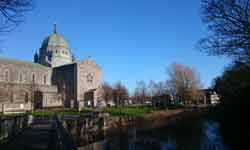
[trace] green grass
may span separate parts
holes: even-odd
[[[148,113],[149,113],[153,112],[153,108],[149,107],[112,107],[108,108],[105,108],[104,111],[105,112],[110,114],[114,116],[142,116]]]
[[[86,113],[93,112],[93,109],[89,108],[86,108],[82,110],[79,113],[78,109],[71,109],[67,108],[62,110],[56,111],[45,110],[43,111],[36,111],[32,113],[35,117],[50,117],[56,114],[63,115],[80,115]]]
[[[114,107],[106,108],[102,111],[108,113],[114,116],[141,116],[148,113],[153,112],[153,108],[144,106],[142,107]],[[80,112],[76,109],[66,109],[59,111],[47,111],[49,110],[41,111],[36,111],[32,113],[35,117],[48,117],[52,116],[57,113],[57,114],[64,115],[79,115],[92,112],[95,110],[91,108],[85,108],[80,111]]]
[[[95,110],[91,108],[85,108],[81,110],[81,113],[86,113],[93,112]]]
[[[165,110],[163,109],[158,109],[160,108],[155,109],[149,106],[127,106],[123,107],[114,107],[104,108],[103,112],[108,113],[114,116],[142,116],[146,114],[150,113],[154,111]],[[54,114],[65,115],[80,115],[92,112],[96,111],[95,110],[91,108],[86,108],[82,109],[79,113],[78,109],[74,109],[64,108],[65,109],[54,111],[50,110],[36,111],[32,112],[34,113],[29,113],[36,117],[50,117],[54,115]],[[168,107],[168,109],[172,109],[181,108],[178,106],[173,105],[175,106]],[[13,114],[13,116],[21,115],[25,115],[23,114]],[[3,116],[5,116],[4,114]]]
[[[56,112],[46,111],[33,111],[35,112],[31,113],[34,117],[50,117],[54,115],[55,113]]]
[[[17,114],[0,114],[0,117],[5,118],[19,117],[23,116],[27,113],[19,113]]]

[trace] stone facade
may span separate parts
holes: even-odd
[[[102,91],[101,89],[102,81],[102,75],[100,67],[92,60],[90,59],[86,59],[86,60],[54,68],[53,71],[53,84],[57,84],[59,88],[59,92],[62,93],[63,96],[66,101],[64,101],[65,106],[69,107],[73,105],[75,106],[81,103],[83,103],[79,105],[84,106],[89,106],[87,105],[94,107],[97,105],[97,101],[100,100],[100,96]]]
[[[43,42],[38,54],[34,54],[34,63],[20,61],[0,58],[0,104],[5,104],[10,110],[14,110],[10,107],[14,107],[20,106],[20,108],[26,106],[25,108],[35,108],[39,109],[53,107],[80,107],[80,109],[85,106],[95,107],[100,99],[102,83],[102,75],[101,68],[93,60],[89,59],[83,61],[75,62],[66,42],[63,37],[59,35],[55,29],[54,33],[46,38]]]
[[[80,101],[84,102],[85,107],[87,105],[89,105],[96,106],[99,99],[100,100],[101,100],[102,84],[102,73],[100,68],[93,60],[89,59],[86,60],[78,63],[77,64],[77,100]],[[93,98],[93,102],[92,100]]]
[[[216,105],[220,103],[220,96],[212,89],[204,89],[199,91],[203,94],[203,96],[200,101],[201,101],[201,103],[205,104],[209,104]]]
[[[39,64],[30,63],[14,60],[5,59],[1,58],[0,61],[0,103],[9,104],[15,104],[26,104],[31,103],[35,98],[34,107],[37,108],[57,106],[61,106],[61,102],[60,98],[58,94],[57,86],[51,84],[52,70],[51,68],[43,66]],[[39,97],[38,93],[42,93]],[[22,106],[20,105],[20,110]],[[18,107],[15,109],[19,109]],[[12,105],[5,105],[8,106]]]

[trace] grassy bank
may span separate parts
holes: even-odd
[[[146,114],[150,113],[154,111],[152,107],[148,107],[144,106],[146,107],[115,107],[105,108],[104,111],[105,112],[110,114],[114,116],[142,116]]]
[[[80,111],[77,110],[79,109],[66,109],[55,111],[45,110],[39,111],[35,111],[32,113],[31,114],[36,117],[48,117],[52,116],[56,114],[63,115],[79,115],[91,112],[93,112],[93,109],[89,108],[86,108]]]
[[[158,110],[155,110],[151,107],[143,106],[135,107],[128,106],[124,107],[114,107],[104,108],[101,112],[108,113],[113,116],[141,116]],[[47,117],[51,116],[55,114],[64,115],[80,115],[92,112],[96,111],[95,110],[91,108],[86,108],[80,111],[80,112],[76,109],[65,109],[57,111],[51,111],[47,110],[41,111],[36,111],[32,113],[34,116],[39,117]]]
[[[113,116],[142,116],[146,114],[151,114],[149,113],[160,111],[166,109],[154,109],[153,107],[147,106],[125,106],[123,107],[109,107],[105,108],[100,112],[108,113]],[[80,111],[77,110],[79,109],[75,109],[63,108],[65,109],[55,110],[42,110],[38,111],[30,112],[27,114],[31,114],[36,117],[50,117],[56,114],[62,115],[81,115],[92,112],[95,112],[95,109],[89,108],[85,108]],[[178,107],[168,107],[168,109],[178,109]],[[25,115],[23,114],[11,114],[14,116],[21,115]],[[4,114],[3,116],[5,116]]]

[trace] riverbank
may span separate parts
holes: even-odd
[[[111,150],[121,146],[127,149],[131,146],[137,146],[142,148],[140,149],[146,149],[151,146],[157,146],[150,149],[159,149],[159,147],[169,146],[169,149],[190,149],[194,150],[205,149],[216,149],[220,150],[227,149],[228,145],[224,143],[224,140],[219,131],[220,123],[215,120],[210,118],[210,111],[205,111],[185,109],[176,109],[174,110],[163,110],[151,112],[140,116],[118,116],[108,115],[105,113],[97,114],[96,119],[93,115],[91,118],[85,118],[88,116],[80,116],[76,118],[62,118],[64,126],[72,137],[75,144],[79,149],[84,150],[90,149],[94,146],[111,147]]]
[[[17,114],[4,114],[0,115],[0,117],[3,116],[13,116],[24,115],[26,114],[34,116],[34,117],[45,118],[54,116],[56,114],[62,116],[80,116],[92,113],[107,113],[111,116],[120,117],[141,117],[146,115],[149,114],[166,110],[167,109],[161,109],[157,108],[157,109],[150,106],[122,106],[120,107],[116,107],[98,108],[100,109],[92,108],[85,108],[80,111],[77,109],[71,108],[67,108],[48,110],[36,110],[36,111]],[[182,107],[178,106],[169,106],[168,110],[171,112],[171,110],[175,110],[182,109]]]
[[[135,116],[137,117],[129,116],[114,116],[106,117],[105,120],[104,130],[108,131],[111,130],[119,129],[120,127],[124,128],[132,126],[137,127],[137,128],[142,130],[154,128],[159,128],[180,119],[184,116],[188,114],[184,109],[177,109],[175,110],[165,110],[157,111],[146,114],[142,116]]]

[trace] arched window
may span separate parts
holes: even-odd
[[[44,84],[48,83],[47,82],[47,78],[45,74],[44,76]]]
[[[23,82],[23,76],[21,72],[19,75],[19,82]]]
[[[27,92],[25,92],[25,103],[27,104],[29,100],[29,96]]]
[[[10,95],[10,102],[13,103],[14,101],[14,94],[11,90]]]
[[[36,79],[34,72],[32,75],[32,83],[35,83],[35,77]]]
[[[9,71],[7,69],[5,72],[4,78],[7,83],[9,80]]]

